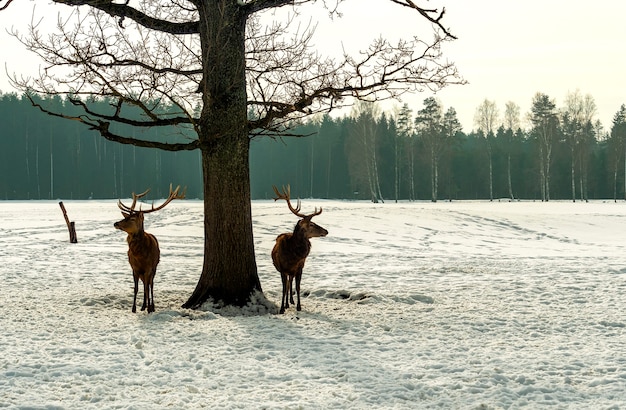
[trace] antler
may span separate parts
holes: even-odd
[[[170,192],[165,202],[156,208],[155,209],[153,204],[151,210],[141,211],[135,211],[135,207],[138,199],[139,199],[146,195],[151,189],[147,189],[144,193],[138,194],[132,193],[133,201],[130,207],[122,203],[121,200],[118,200],[118,206],[123,212],[130,213],[139,212],[148,213],[152,212],[157,211],[163,208],[170,202],[175,199],[185,199],[186,187],[181,194],[178,193],[180,189],[180,185],[174,190],[172,190],[172,184],[170,184]]]
[[[185,199],[186,187],[184,188],[182,193],[180,194],[179,195],[180,185],[177,186],[175,190],[172,190],[172,184],[170,184],[170,188],[169,190],[170,192],[165,202],[156,208],[154,208],[154,204],[153,204],[151,209],[150,210],[142,211],[144,213],[148,213],[157,211],[161,209],[162,209],[173,200],[176,199]]]
[[[314,213],[307,215],[300,212],[301,207],[301,203],[299,199],[297,201],[297,205],[295,208],[291,205],[290,198],[290,185],[287,185],[287,187],[283,186],[282,189],[282,194],[275,185],[273,189],[277,197],[274,198],[275,201],[281,199],[286,200],[288,206],[291,212],[297,216],[301,218],[307,218],[309,219],[322,213],[322,208],[318,211],[316,206]]]
[[[129,207],[121,202],[121,200],[118,200],[118,207],[123,211],[129,213],[131,213],[135,212],[134,209],[136,205],[137,200],[141,198],[147,194],[150,190],[150,188],[147,189],[147,190],[142,193],[137,195],[133,191],[132,193],[133,201],[131,206]],[[170,188],[171,190],[171,185]]]

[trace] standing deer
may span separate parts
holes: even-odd
[[[276,239],[276,243],[271,253],[273,263],[277,270],[281,273],[282,285],[282,295],[280,313],[284,313],[285,309],[289,307],[289,302],[294,305],[293,290],[292,285],[294,277],[296,282],[297,303],[296,308],[299,312],[301,309],[300,296],[300,287],[302,272],[306,258],[310,252],[311,246],[309,239],[315,237],[323,237],[329,234],[327,230],[311,221],[312,218],[322,213],[322,207],[318,212],[317,207],[312,214],[307,215],[300,213],[301,204],[299,199],[297,205],[294,209],[290,201],[290,188],[288,184],[287,188],[283,187],[282,193],[278,191],[277,187],[273,185],[273,190],[277,196],[274,200],[284,199],[292,213],[301,218],[294,227],[293,233],[284,233],[279,235]]]
[[[162,209],[174,199],[184,199],[186,192],[179,193],[180,185],[173,192],[170,184],[170,192],[168,197],[164,203],[156,208],[152,204],[152,208],[148,210],[134,210],[137,200],[146,195],[151,190],[149,189],[139,195],[132,193],[133,201],[131,206],[129,207],[118,200],[118,206],[122,212],[124,219],[115,223],[114,227],[128,233],[127,240],[129,248],[128,253],[129,262],[133,271],[134,285],[134,297],[133,301],[132,312],[136,312],[136,302],[138,290],[138,282],[140,278],[144,286],[144,296],[141,310],[148,309],[148,314],[155,311],[153,296],[153,283],[156,269],[160,259],[160,251],[158,242],[155,236],[144,231],[144,214],[154,212]]]

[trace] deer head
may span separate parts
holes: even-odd
[[[300,212],[301,208],[301,203],[298,198],[295,209],[290,202],[290,187],[288,184],[287,187],[282,186],[282,192],[280,192],[276,186],[273,186],[273,190],[277,196],[274,200],[284,199],[287,203],[289,210],[295,215],[301,218],[296,225],[294,233],[298,231],[302,232],[306,238],[323,237],[327,235],[328,231],[322,227],[311,221],[312,217],[322,214],[322,208],[320,207],[319,211],[315,208],[314,212],[310,214],[304,214]]]
[[[185,199],[185,189],[179,195],[180,187],[179,185],[173,191],[171,183],[168,197],[163,204],[155,208],[153,203],[151,208],[146,210],[139,209],[135,211],[136,201],[146,195],[151,190],[149,189],[140,194],[132,193],[133,202],[129,207],[118,200],[118,206],[122,212],[124,219],[115,223],[114,227],[130,234],[134,234],[143,231],[143,226],[144,214],[154,212],[162,209],[174,199]]]

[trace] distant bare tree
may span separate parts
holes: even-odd
[[[354,177],[360,182],[366,184],[368,188],[370,200],[376,204],[380,201],[384,202],[380,186],[380,182],[378,166],[378,149],[379,147],[378,122],[381,112],[380,107],[373,103],[363,101],[359,101],[354,106],[351,115],[354,122],[349,134],[349,146],[348,153]]]
[[[596,105],[592,96],[588,94],[583,96],[579,89],[566,95],[564,107],[561,111],[561,118],[562,130],[566,141],[570,149],[570,165],[572,201],[576,202],[576,171],[577,165],[579,170],[579,191],[581,200],[586,200],[586,188],[588,159],[594,137],[593,121],[596,114]]]
[[[489,171],[489,186],[490,200],[493,201],[493,152],[492,141],[495,136],[495,132],[498,126],[499,114],[495,101],[486,99],[477,107],[474,119],[476,129],[484,134],[487,152]]]
[[[317,2],[309,0],[144,0],[115,2],[110,0],[52,0],[58,5],[67,6],[67,13],[59,19],[57,33],[45,34],[36,23],[26,37],[20,37],[26,49],[38,54],[45,63],[38,78],[13,78],[15,85],[30,94],[66,95],[83,114],[69,115],[31,101],[46,113],[80,122],[110,141],[171,151],[199,150],[201,154],[204,191],[204,263],[198,284],[184,306],[195,309],[210,297],[228,304],[245,304],[253,292],[261,289],[255,258],[252,225],[248,158],[251,135],[281,135],[296,120],[318,112],[327,112],[354,99],[371,101],[397,97],[406,92],[440,88],[450,83],[462,83],[453,64],[442,59],[441,44],[454,38],[443,24],[444,11],[421,6],[413,0],[388,0],[403,13],[415,13],[417,22],[432,26],[434,35],[429,38],[410,38],[393,44],[381,37],[359,53],[338,58],[325,57],[313,47],[314,27],[303,30],[291,19],[270,23],[272,11],[291,6],[294,11]],[[321,2],[335,17],[343,0]],[[150,138],[154,133],[142,132],[156,127],[162,128],[168,140]],[[90,101],[104,97],[112,103],[104,112]],[[137,131],[126,135],[121,133],[119,125],[131,126]],[[6,8],[12,0],[0,0],[1,7]],[[370,11],[374,17],[379,10],[375,8]]]
[[[512,185],[512,178],[511,159],[513,143],[515,136],[520,128],[520,108],[515,102],[510,101],[505,104],[505,111],[503,121],[503,125],[506,139],[505,143],[507,155],[507,178],[509,197],[511,200],[515,200]]]

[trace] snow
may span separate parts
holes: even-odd
[[[244,309],[220,308],[207,303],[199,312],[179,308],[195,287],[202,264],[202,204],[198,201],[176,201],[157,214],[146,216],[146,229],[157,236],[163,253],[155,281],[156,313],[132,313],[132,275],[126,257],[125,234],[114,229],[113,222],[122,218],[114,201],[64,201],[70,219],[75,221],[79,243],[72,245],[57,201],[0,201],[0,408],[141,408],[302,409],[439,408],[488,409],[527,408],[626,408],[626,203],[516,202],[388,203],[382,204],[304,199],[303,209],[323,206],[324,212],[315,220],[330,231],[328,237],[312,239],[313,247],[303,274],[303,310],[276,314],[280,298],[280,277],[271,264],[270,251],[277,234],[292,229],[295,219],[281,202],[255,201],[252,207],[259,274],[270,308],[258,304]]]

